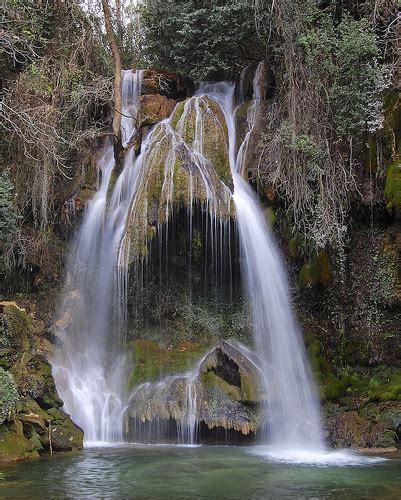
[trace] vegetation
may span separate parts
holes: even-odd
[[[241,70],[264,59],[275,85],[257,120],[258,140],[251,146],[250,179],[270,206],[264,212],[286,248],[295,299],[301,320],[312,318],[318,326],[316,338],[306,342],[324,400],[336,403],[351,400],[380,402],[401,401],[400,286],[399,260],[401,239],[397,219],[401,211],[400,102],[397,84],[397,1],[368,0],[146,0],[124,8],[124,1],[98,0],[5,0],[1,8],[5,22],[0,31],[3,88],[1,144],[4,152],[0,169],[0,293],[34,291],[35,301],[41,295],[49,311],[40,318],[48,320],[54,311],[55,290],[61,286],[65,249],[72,238],[64,218],[69,203],[81,189],[87,192],[81,206],[96,190],[95,152],[104,138],[113,134],[118,143],[117,156],[121,153],[119,134],[121,116],[120,67],[157,67],[199,80],[238,80]],[[132,235],[141,232],[141,253],[145,265],[131,274],[127,292],[129,305],[128,346],[134,365],[129,381],[130,387],[146,380],[187,369],[206,347],[222,338],[234,338],[249,344],[250,317],[236,286],[240,278],[238,262],[223,277],[221,286],[206,286],[205,265],[211,269],[204,222],[192,228],[192,256],[189,264],[187,214],[178,210],[188,198],[188,179],[174,166],[177,176],[174,193],[175,227],[164,236],[169,260],[164,271],[161,250],[163,242],[151,237],[166,220],[152,214],[159,203],[166,157],[171,144],[159,144],[157,171],[148,169],[149,184],[132,225]],[[59,403],[47,361],[31,351],[36,325],[23,311],[2,305],[0,328],[0,424],[7,419],[17,400],[16,382],[21,395],[51,409],[57,417]],[[219,126],[207,123],[205,143],[220,178],[228,177],[226,151],[219,147]],[[246,123],[249,100],[240,106],[236,118]],[[191,143],[196,124],[187,119],[186,139]],[[185,107],[177,106],[171,125],[176,127]],[[146,200],[152,200],[148,218],[144,219]],[[49,394],[39,394],[42,386],[47,386]],[[19,365],[19,351],[27,354]],[[193,283],[188,288],[188,273]]]
[[[104,133],[110,116],[109,107],[112,95],[112,85],[110,61],[96,17],[88,17],[74,0],[63,2],[42,2],[7,0],[4,5],[5,25],[0,42],[3,50],[4,84],[4,98],[1,111],[2,127],[1,141],[3,146],[2,170],[9,172],[1,175],[1,204],[9,208],[6,225],[16,230],[8,233],[4,248],[6,257],[3,261],[4,270],[10,272],[15,265],[19,270],[28,269],[41,258],[37,251],[38,241],[49,240],[43,236],[52,232],[63,201],[58,198],[58,192],[72,190],[70,182],[76,174],[79,165],[84,168],[81,157],[95,138]],[[11,180],[14,186],[13,209],[11,211]],[[26,251],[27,247],[32,249],[32,253]]]
[[[0,368],[0,424],[2,424],[10,415],[15,409],[16,404],[19,398],[17,387],[11,375],[2,368]]]
[[[18,217],[14,210],[13,203],[13,186],[8,171],[6,170],[0,174],[0,242],[2,247],[13,235],[16,229]]]
[[[262,56],[256,37],[251,3],[245,0],[228,1],[224,0],[213,1],[209,0],[145,0],[140,6],[138,12],[142,29],[141,34],[141,44],[143,48],[144,63],[179,72],[198,80],[235,78],[241,69],[258,54]]]

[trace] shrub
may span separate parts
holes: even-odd
[[[0,424],[2,424],[9,416],[14,409],[17,402],[19,398],[17,387],[11,375],[7,372],[4,369],[0,368]]]

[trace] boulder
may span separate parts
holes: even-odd
[[[34,444],[28,439],[25,436],[15,432],[8,431],[4,425],[0,427],[0,462],[10,462],[28,459],[38,458],[39,456]]]
[[[380,403],[376,402],[363,403],[349,408],[339,406],[329,407],[326,404],[326,423],[328,438],[330,445],[334,447],[344,448],[351,447],[365,450],[372,449],[378,449],[391,451],[401,447],[401,402],[393,401]]]
[[[160,94],[171,99],[180,100],[192,96],[195,90],[195,83],[191,78],[156,68],[152,68],[144,70],[142,89],[142,94]]]
[[[28,396],[37,401],[42,408],[47,409],[54,406],[59,407],[63,404],[58,394],[52,374],[50,364],[43,355],[38,354],[24,353],[19,362],[12,367],[11,371],[18,386],[19,393],[24,396]]]
[[[52,448],[55,451],[69,451],[78,450],[83,448],[83,433],[82,429],[72,422],[71,418],[67,414],[56,408],[52,408],[48,412],[51,424],[50,423],[49,431],[51,436]],[[46,436],[45,445],[50,444],[48,440],[48,436]]]
[[[199,370],[200,375],[203,385],[208,387],[213,386],[222,388],[225,393],[233,400],[251,403],[256,403],[266,398],[265,397],[260,381],[260,372],[256,364],[247,357],[245,355],[243,351],[239,350],[232,345],[226,342],[220,342],[204,359],[201,364]]]
[[[173,111],[176,105],[176,101],[168,98],[166,96],[158,94],[147,94],[140,97],[140,126],[143,127],[152,125],[167,118]]]
[[[83,431],[71,421],[70,417],[59,409],[63,404],[57,392],[50,365],[45,356],[36,352],[41,349],[43,325],[36,321],[14,303],[3,303],[1,309],[0,352],[3,357],[0,372],[0,424],[0,456],[0,461],[14,461],[38,457],[40,452],[49,450],[62,451],[81,449],[83,445]],[[71,307],[79,303],[80,295],[78,291],[73,291],[67,298]]]

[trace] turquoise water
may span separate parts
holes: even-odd
[[[264,499],[268,498],[327,499],[365,499],[369,498],[392,499],[401,499],[401,453],[393,454],[384,460],[351,466],[318,466],[287,464],[274,461],[254,453],[254,449],[235,447],[187,447],[131,445],[118,448],[91,448],[78,453],[62,454],[0,467],[0,498],[52,498],[163,498],[172,499],[191,498]]]

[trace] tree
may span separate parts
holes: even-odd
[[[122,64],[121,56],[116,37],[113,28],[112,15],[108,0],[102,0],[102,5],[107,36],[110,48],[113,55],[114,63],[114,114],[112,128],[114,139],[114,150],[116,162],[118,163],[120,154],[122,148],[121,139],[121,127],[122,105],[122,90],[121,88],[122,80],[121,76]],[[119,8],[119,12],[121,13],[121,8]],[[121,5],[119,1],[117,5]]]
[[[208,0],[145,0],[138,4],[142,50],[145,65],[153,65],[184,74],[198,80],[218,80],[235,78],[241,69],[251,62],[263,58],[263,49],[256,37],[252,7],[248,0],[216,0],[212,2]]]

